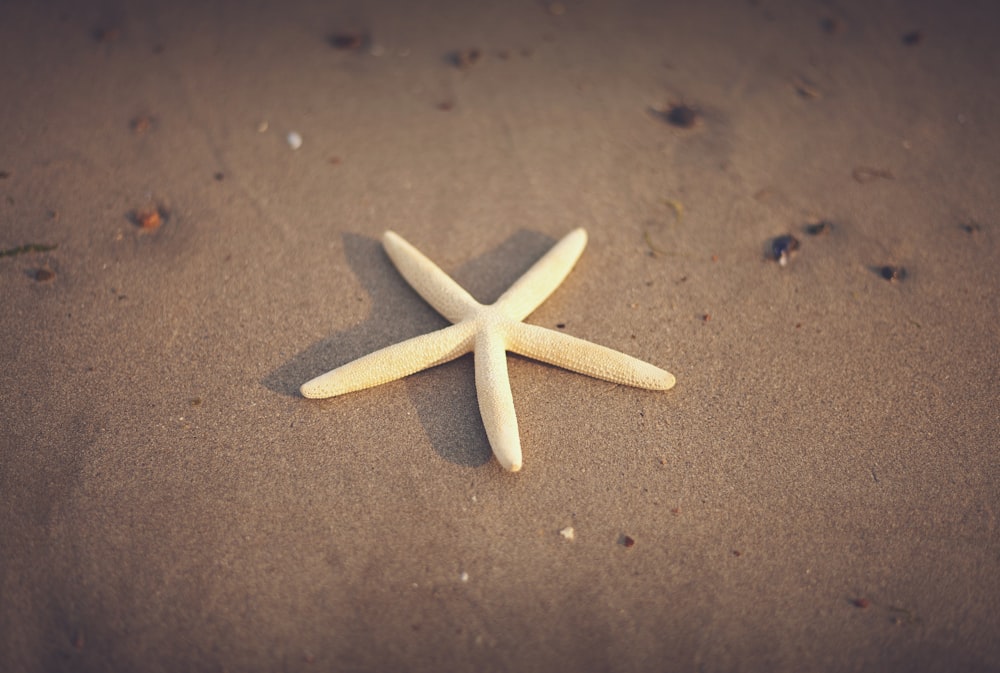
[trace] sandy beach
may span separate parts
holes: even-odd
[[[42,671],[1000,671],[1000,52],[996,3],[720,0],[698,3],[551,1],[495,2],[42,2],[0,1],[0,362],[0,671]],[[492,302],[566,233],[583,226],[590,240],[572,274],[526,321],[614,348],[673,372],[678,384],[667,392],[624,387],[512,355],[508,365],[524,453],[524,470],[509,474],[493,458],[480,415],[471,355],[378,387],[323,401],[302,398],[300,384],[372,351],[448,325],[401,277],[379,242],[387,229],[404,236],[481,302]]]

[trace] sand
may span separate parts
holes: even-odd
[[[0,444],[0,669],[7,671],[1000,671],[1000,560],[998,458],[1000,267],[1000,57],[996,3],[724,1],[681,3],[129,2],[97,4],[11,0],[0,4],[0,220],[3,392]],[[669,393],[624,388],[512,356],[509,367],[526,461],[521,474],[506,474],[493,459],[479,418],[470,357],[377,388],[322,402],[298,396],[301,382],[370,351],[446,325],[401,279],[377,242],[385,229],[397,230],[484,302],[493,300],[563,234],[582,225],[591,243],[565,284],[528,319],[651,361],[678,376]],[[773,240],[787,234],[800,242],[783,266],[773,258]]]

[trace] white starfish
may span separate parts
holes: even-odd
[[[326,398],[386,383],[452,360],[474,351],[477,396],[487,436],[498,462],[509,471],[519,471],[522,465],[522,454],[506,359],[507,351],[612,382],[656,390],[669,390],[675,383],[675,376],[653,365],[611,349],[555,331],[522,322],[562,283],[582,253],[588,239],[584,229],[576,229],[562,239],[525,273],[492,305],[481,305],[442,270],[400,236],[389,230],[382,239],[386,252],[408,283],[434,308],[454,325],[373,352],[302,384],[301,393],[306,398]]]

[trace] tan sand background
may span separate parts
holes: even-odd
[[[998,430],[1000,279],[1000,14],[996,2],[586,2],[39,2],[4,0],[0,14],[0,248],[57,245],[1,257],[0,668],[6,671],[1000,671]],[[528,320],[622,350],[673,371],[679,384],[666,394],[623,388],[511,356],[509,367],[527,463],[520,475],[505,474],[492,459],[476,406],[471,357],[348,397],[319,402],[297,396],[302,381],[373,350],[446,324],[401,279],[377,243],[386,228],[400,232],[483,301],[493,299],[563,234],[580,225],[590,232],[589,247],[566,283]],[[771,239],[790,232],[802,245],[784,268],[767,256]],[[656,113],[683,102],[699,112],[696,128],[676,128]],[[161,208],[161,226],[146,231],[131,220],[145,207]],[[336,49],[329,36],[359,31],[358,49]],[[480,50],[463,69],[447,58],[459,49]],[[802,227],[825,219],[831,232],[811,237]],[[903,280],[884,280],[883,265],[905,268]]]

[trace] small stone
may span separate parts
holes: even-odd
[[[94,40],[99,43],[111,43],[117,41],[121,36],[122,30],[117,26],[113,25],[111,26],[100,26],[92,30],[91,34]]]
[[[145,114],[140,114],[130,120],[129,125],[134,134],[141,135],[146,133],[153,129],[156,121],[152,116]]]
[[[135,218],[137,225],[144,230],[156,230],[162,225],[162,218],[158,209],[145,209],[136,213]]]
[[[771,247],[771,251],[774,258],[780,266],[786,266],[792,253],[800,248],[800,242],[793,235],[787,234],[779,236],[772,240]]]
[[[141,229],[145,231],[156,231],[163,223],[163,216],[156,205],[143,207],[135,211],[132,215],[132,221]]]
[[[676,105],[669,109],[664,117],[671,125],[684,129],[688,129],[694,126],[698,121],[698,112],[693,108],[691,108],[686,105]]]
[[[575,539],[575,532],[573,527],[569,526],[564,528],[559,531],[559,534],[564,538],[571,541]]]
[[[302,146],[303,142],[302,136],[298,132],[292,131],[287,134],[286,140],[289,146],[293,150],[297,150]]]
[[[846,24],[843,20],[833,17],[825,17],[820,20],[820,27],[823,32],[829,35],[833,35],[841,33],[845,28]]]
[[[461,70],[465,70],[479,62],[482,57],[482,52],[477,48],[471,48],[454,51],[449,55],[449,59],[454,66]]]
[[[691,129],[697,125],[701,116],[700,112],[696,109],[685,104],[673,105],[667,110],[660,112],[660,116],[671,125],[683,129]]]
[[[370,36],[363,32],[345,32],[331,35],[328,39],[329,44],[336,49],[346,51],[358,51],[370,43]]]
[[[828,234],[833,228],[833,223],[827,220],[824,220],[806,225],[805,230],[809,235],[815,236]]]

